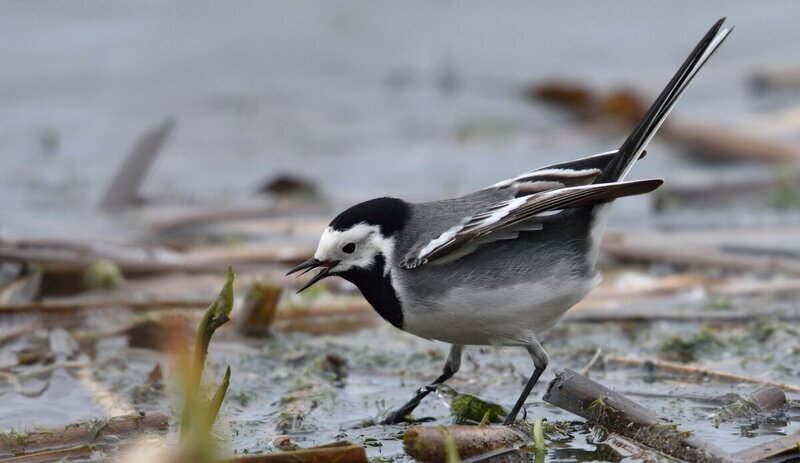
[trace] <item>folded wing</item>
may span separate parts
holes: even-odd
[[[659,179],[603,184],[594,184],[554,189],[512,198],[492,205],[470,217],[466,217],[461,222],[430,241],[416,245],[401,262],[402,267],[412,269],[428,263],[443,263],[450,262],[471,253],[481,245],[496,241],[516,238],[523,231],[539,230],[543,227],[543,218],[560,212],[565,209],[580,207],[606,202],[617,198],[647,193],[653,191],[664,182]]]

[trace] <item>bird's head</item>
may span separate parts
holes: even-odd
[[[373,272],[388,273],[388,263],[392,259],[396,235],[405,225],[408,215],[408,204],[401,200],[393,198],[378,198],[355,205],[339,214],[323,232],[314,256],[289,271],[287,275],[303,270],[306,272],[319,268],[323,269],[298,291],[303,291],[322,279],[331,276],[341,276],[347,279],[356,273]],[[379,261],[383,263],[380,267],[376,265]]]

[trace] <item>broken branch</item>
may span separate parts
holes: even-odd
[[[557,374],[555,379],[549,384],[543,400],[595,423],[617,433],[672,456],[689,461],[720,462],[732,461],[730,455],[721,449],[707,442],[695,437],[689,432],[679,430],[676,426],[665,423],[652,411],[570,369],[565,369]]]
[[[761,384],[775,386],[785,391],[800,392],[800,386],[778,382],[716,370],[705,368],[689,366],[672,362],[656,360],[647,360],[616,356],[605,356],[605,363],[614,363],[629,366],[643,367],[651,371],[659,370],[683,375],[698,376],[703,376],[729,382],[740,383]]]
[[[404,449],[411,456],[417,460],[424,462],[437,462],[445,461],[446,451],[445,433],[451,437],[457,449],[459,456],[464,459],[503,449],[509,449],[520,446],[533,440],[533,436],[528,428],[517,425],[507,426],[473,426],[457,425],[455,426],[413,426],[407,429],[403,437]]]
[[[143,430],[166,430],[168,426],[168,419],[166,415],[159,413],[152,413],[144,416],[134,415],[120,416],[101,421],[87,422],[69,425],[61,429],[44,430],[27,433],[4,433],[0,443],[0,456],[6,456],[90,443],[101,437],[108,436],[120,436]]]
[[[286,462],[299,463],[327,463],[331,462],[342,463],[369,463],[364,448],[358,445],[347,445],[345,446],[326,446],[292,451],[242,457],[223,460],[221,463],[282,463]]]

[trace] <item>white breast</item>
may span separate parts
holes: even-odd
[[[401,294],[404,316],[404,329],[413,334],[426,338],[462,345],[525,345],[533,335],[538,338],[552,327],[566,311],[586,296],[600,282],[600,275],[586,277],[554,276],[533,282],[527,282],[495,289],[482,289],[473,285],[453,288],[434,304],[429,301],[416,301]]]

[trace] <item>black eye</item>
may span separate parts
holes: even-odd
[[[352,254],[355,250],[356,248],[356,244],[354,243],[347,243],[342,249],[343,252],[348,254]]]

